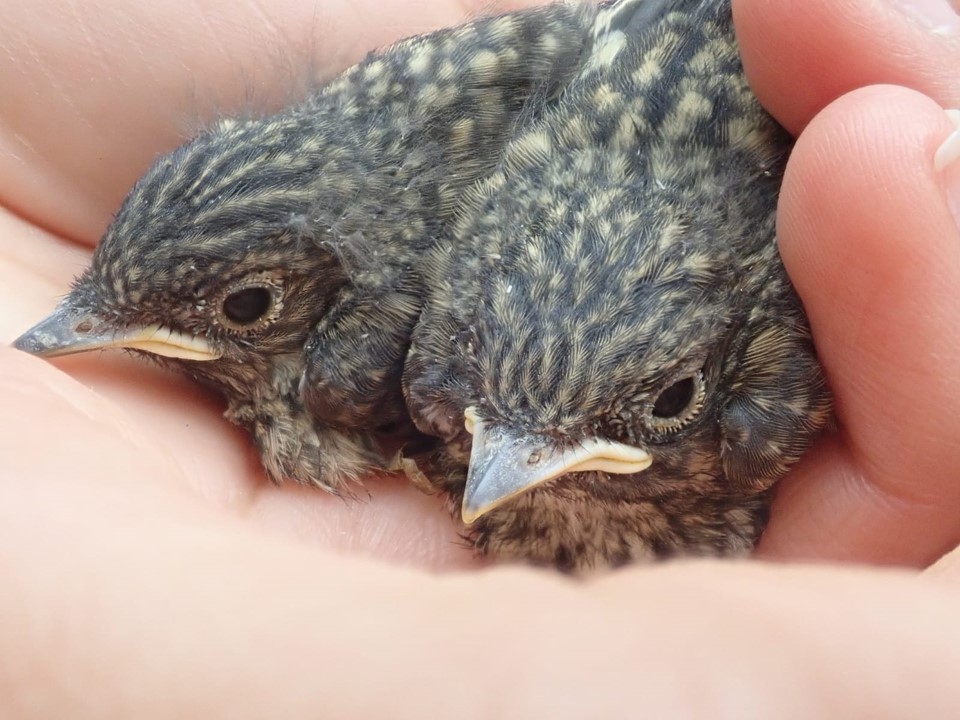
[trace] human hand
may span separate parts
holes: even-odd
[[[218,403],[181,381],[134,360],[104,356],[57,361],[78,383],[43,362],[4,350],[3,483],[0,487],[0,636],[10,659],[0,664],[0,703],[41,716],[199,715],[315,714],[373,716],[472,711],[482,717],[501,709],[528,716],[534,707],[612,716],[641,706],[652,715],[726,703],[834,710],[856,701],[890,712],[950,698],[959,637],[954,587],[902,574],[697,564],[635,569],[580,587],[532,571],[506,570],[440,578],[329,552],[347,550],[434,568],[468,562],[438,504],[393,481],[370,482],[371,500],[347,504],[318,493],[266,486],[242,435],[218,417]],[[929,101],[907,91],[868,91],[845,98],[811,123],[795,154],[784,191],[781,240],[840,400],[841,435],[825,441],[786,483],[761,551],[773,556],[837,557],[923,565],[957,542],[950,417],[957,393],[946,371],[958,343],[948,300],[956,236],[930,158],[951,128]],[[4,99],[5,147],[0,175],[6,213],[0,219],[5,300],[0,332],[7,341],[44,314],[85,260],[86,251],[40,227],[91,245],[130,182],[156,152],[171,147],[189,95],[172,31],[203,70],[192,95],[206,97],[209,81],[220,109],[237,102],[250,78],[233,69],[233,55],[250,50],[242,15],[218,16],[210,4],[208,25],[152,7],[150,18],[99,16],[88,42],[104,50],[112,77],[98,77],[74,57],[55,67],[64,43],[15,17],[0,18],[11,38],[25,38],[49,66],[32,66],[25,48],[8,52],[0,67],[4,87],[21,87]],[[947,107],[960,105],[949,85],[958,54],[956,39],[924,33],[863,0],[843,8],[885,28],[836,17],[831,3],[744,2],[737,7],[747,59],[791,57],[791,67],[843,67],[847,73],[812,73],[810,97],[775,94],[783,77],[753,77],[770,108],[796,131],[838,93],[869,81],[909,80]],[[341,67],[371,45],[459,19],[455,4],[434,4],[438,16],[398,27],[378,11],[343,18],[317,65]],[[793,47],[769,32],[828,11],[839,43]],[[886,48],[874,36],[909,49],[904,77],[883,76]],[[275,10],[290,32],[318,33],[291,2]],[[903,297],[928,300],[920,317],[900,318]],[[903,662],[917,671],[905,688],[885,681],[901,676]],[[895,488],[896,503],[874,503],[877,488]],[[45,68],[58,91],[35,93]],[[902,127],[863,121],[891,115],[894,106]],[[892,470],[875,471],[895,446]],[[839,64],[848,54],[862,59],[856,69]],[[873,292],[869,314],[856,302]],[[851,203],[868,192],[884,201]],[[944,562],[941,577],[960,577]],[[60,127],[73,116],[78,130]],[[384,24],[360,27],[371,16]]]

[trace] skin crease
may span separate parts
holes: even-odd
[[[956,550],[926,572],[750,563],[683,563],[631,569],[583,584],[523,568],[437,575],[425,571],[470,565],[440,504],[396,482],[372,482],[355,503],[265,482],[243,434],[221,419],[219,404],[183,380],[121,356],[77,357],[49,364],[0,347],[0,645],[0,717],[304,716],[401,717],[446,716],[635,716],[638,706],[651,716],[945,716],[960,703],[954,672],[960,660],[960,558]],[[849,560],[923,568],[958,544],[960,382],[955,375],[960,339],[953,289],[960,283],[960,233],[948,210],[945,184],[960,188],[958,167],[936,175],[931,156],[952,129],[939,107],[960,107],[960,32],[935,34],[876,0],[743,0],[734,6],[748,71],[764,103],[801,137],[789,167],[781,201],[780,234],[785,261],[804,300],[838,400],[841,431],[825,441],[785,480],[759,552],[768,559]],[[357,3],[279,4],[267,24],[253,2],[230,12],[211,0],[181,7],[73,5],[84,22],[62,22],[63,3],[0,7],[0,85],[6,89],[0,104],[0,341],[6,343],[48,311],[80,267],[128,185],[156,153],[175,145],[185,117],[205,114],[188,99],[211,95],[222,110],[244,106],[247,87],[269,95],[265,82],[279,43],[304,43],[314,27],[336,27],[315,63],[334,73],[374,44],[462,19],[480,5],[437,2],[354,10]],[[899,82],[929,94],[888,87],[845,92],[875,82]],[[908,62],[890,64],[891,46]]]

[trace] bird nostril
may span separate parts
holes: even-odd
[[[542,451],[536,450],[531,452],[527,459],[527,464],[532,465],[538,464],[542,458]]]
[[[90,332],[93,328],[93,324],[91,320],[85,319],[76,325],[74,329],[76,333],[86,333]]]

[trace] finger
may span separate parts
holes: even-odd
[[[0,202],[55,233],[92,245],[99,238],[127,190],[159,153],[172,149],[213,117],[245,111],[263,112],[287,103],[362,57],[368,51],[404,37],[461,22],[485,3],[446,0],[410,4],[347,0],[319,3],[290,0],[268,3],[229,3],[207,0],[185,4],[117,2],[95,5],[52,0],[29,4],[0,4],[0,27],[4,28],[4,53],[0,54]],[[538,3],[514,0],[493,4],[504,9]]]
[[[883,86],[856,91],[828,107],[804,132],[789,163],[781,195],[778,232],[782,256],[808,311],[817,347],[835,395],[840,432],[784,482],[762,547],[767,554],[926,565],[960,542],[960,441],[960,375],[960,318],[955,291],[960,284],[960,233],[949,205],[960,207],[960,174],[955,164],[942,173],[934,169],[934,153],[955,128],[935,102],[908,89]]]
[[[960,107],[960,18],[947,0],[928,0],[922,2],[883,0],[733,0],[738,37],[748,78],[763,104],[792,132],[797,135],[813,116],[833,100],[854,89],[873,84],[899,84],[925,93],[945,107]]]
[[[0,715],[15,717],[127,718],[134,707],[138,717],[349,717],[353,718],[492,717],[638,717],[701,717],[750,710],[756,717],[946,717],[960,700],[954,671],[960,661],[960,628],[955,611],[958,595],[952,588],[898,574],[790,569],[756,566],[689,564],[623,572],[595,585],[578,586],[549,575],[515,570],[438,578],[376,564],[339,560],[329,554],[247,534],[242,528],[183,522],[173,528],[150,522],[144,534],[98,522],[27,525],[7,502],[0,503],[0,569],[6,588],[0,599],[0,633],[6,650],[0,663]]]

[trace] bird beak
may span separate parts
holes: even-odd
[[[639,448],[599,438],[590,438],[572,447],[557,447],[551,440],[534,436],[524,436],[497,425],[485,423],[479,419],[474,408],[468,408],[465,414],[465,425],[473,436],[470,462],[461,512],[463,521],[468,524],[514,497],[544,483],[568,473],[594,471],[616,474],[635,474],[647,469],[653,462],[651,454]]]
[[[212,360],[219,357],[219,353],[203,338],[183,334],[159,325],[135,326],[117,329],[94,312],[74,305],[68,296],[52,314],[15,340],[13,346],[22,351],[45,357],[52,357],[108,348],[123,348],[147,351],[161,356],[199,361]]]

